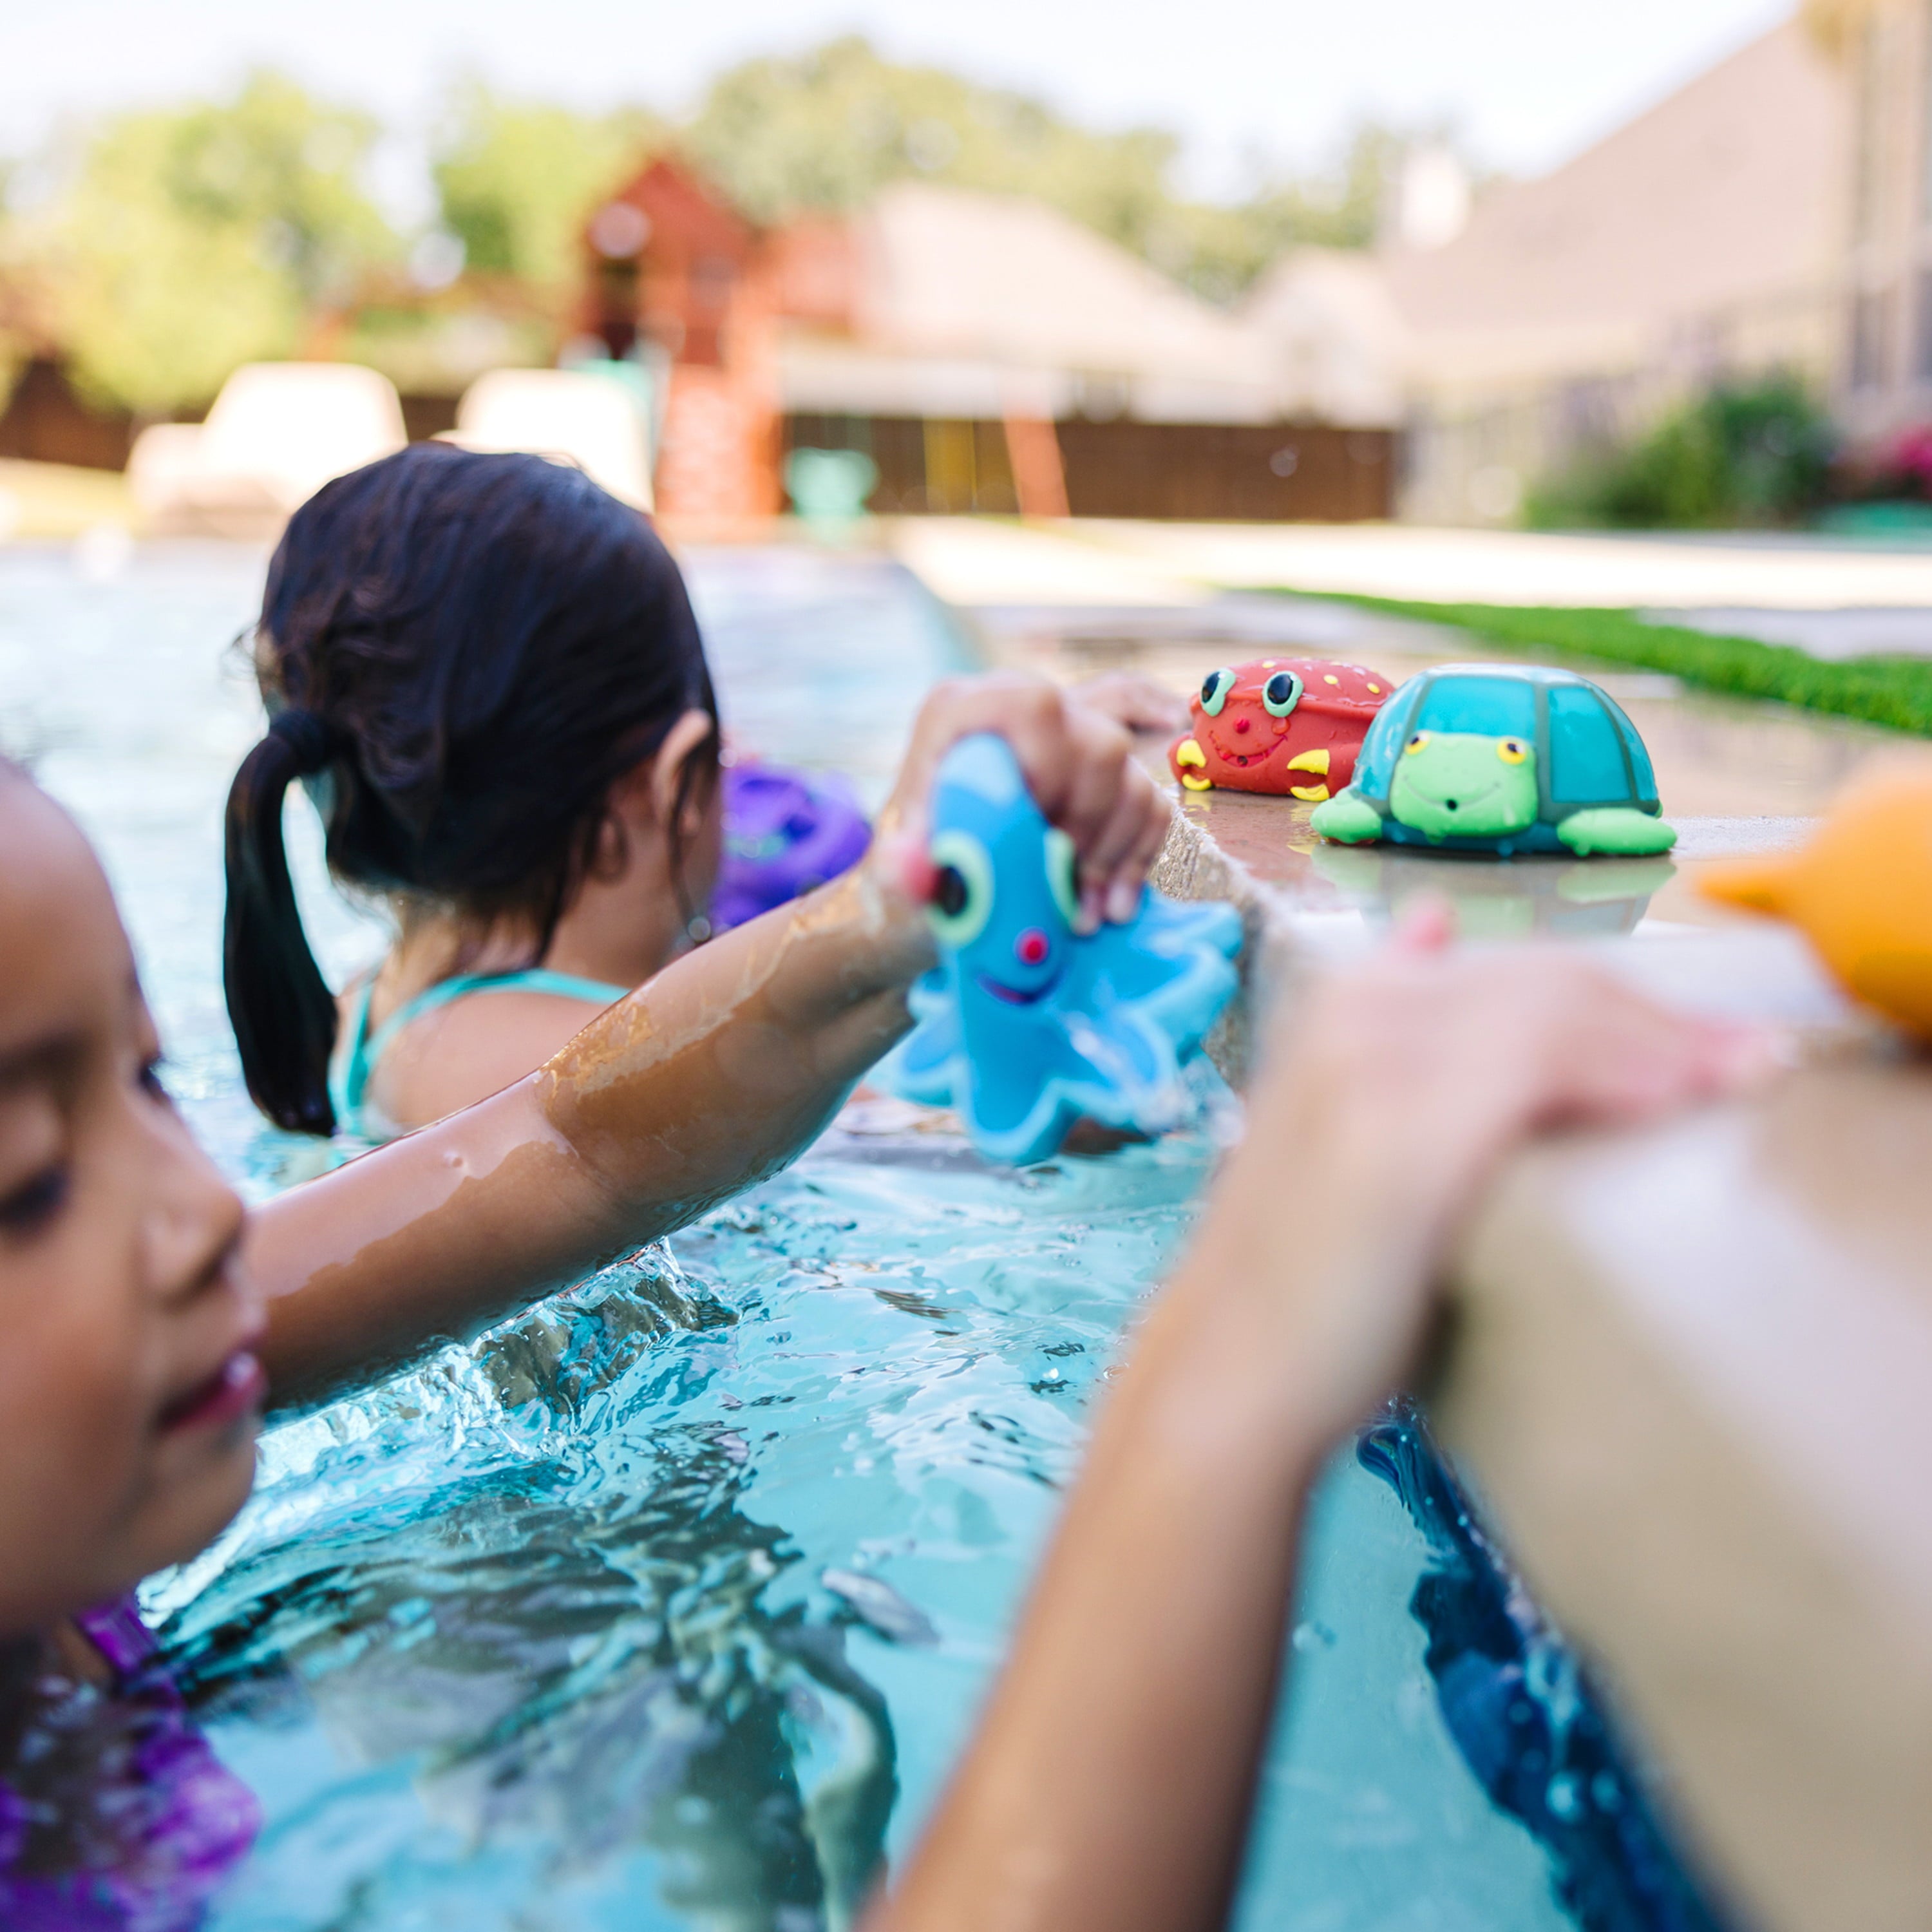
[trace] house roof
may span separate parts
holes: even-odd
[[[1033,201],[919,183],[890,187],[856,218],[849,336],[796,332],[781,352],[792,407],[880,407],[927,393],[945,396],[958,413],[1125,412],[1149,419],[1263,421],[1278,413],[1268,353],[1252,332],[1070,218]]]

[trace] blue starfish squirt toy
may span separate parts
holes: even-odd
[[[901,1051],[897,1084],[908,1098],[958,1108],[976,1146],[990,1159],[1022,1164],[1047,1157],[1083,1115],[1112,1126],[1151,1132],[1174,1124],[1185,1107],[1178,1076],[1235,988],[1240,916],[1227,904],[1184,905],[1146,889],[1132,920],[1082,937],[1072,928],[1078,908],[1073,844],[1039,812],[1006,742],[984,733],[959,741],[941,763],[934,794],[930,856],[940,874],[931,916],[940,943],[940,964],[915,985],[910,999],[917,1025]]]

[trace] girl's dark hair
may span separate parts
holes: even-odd
[[[674,721],[694,706],[711,715],[714,728],[683,767],[670,831],[674,876],[686,808],[717,779],[716,700],[680,573],[646,519],[573,470],[533,455],[477,454],[435,443],[417,445],[329,483],[294,514],[271,563],[254,647],[255,670],[272,724],[238,770],[226,806],[224,986],[249,1094],[280,1126],[326,1136],[335,1125],[326,1082],[337,1011],[303,933],[283,846],[283,806],[290,780],[303,777],[324,820],[331,872],[354,887],[420,897],[484,921],[511,916],[529,924],[539,962],[593,860],[612,784],[656,751]]]

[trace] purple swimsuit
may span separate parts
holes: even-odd
[[[74,1618],[113,1673],[110,1684],[70,1686],[44,1679],[0,1786],[0,1924],[12,1932],[190,1932],[202,1923],[214,1890],[248,1852],[260,1826],[259,1808],[249,1790],[220,1765],[194,1721],[130,1597]]]

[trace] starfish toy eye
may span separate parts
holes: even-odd
[[[992,914],[994,894],[992,860],[982,842],[962,830],[941,831],[932,841],[928,855],[938,873],[937,885],[927,914],[936,934],[944,944],[957,948],[969,945],[983,931]]]
[[[1048,829],[1045,837],[1045,857],[1048,886],[1058,908],[1070,927],[1078,920],[1079,911],[1076,850],[1072,837],[1057,826]]]
[[[1203,682],[1199,699],[1203,712],[1210,717],[1219,717],[1237,681],[1234,670],[1225,668],[1214,671]]]

